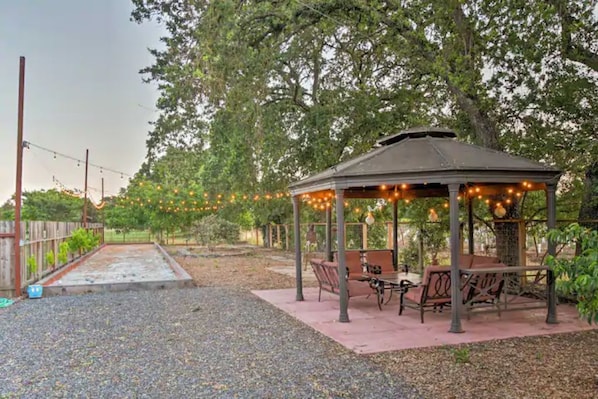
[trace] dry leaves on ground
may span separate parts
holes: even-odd
[[[420,389],[428,398],[443,399],[457,398],[514,399],[554,398],[559,399],[598,399],[598,330],[582,332],[518,338],[455,346],[447,346],[379,353],[368,357],[382,368]],[[198,286],[223,286],[249,290],[264,289],[291,288],[295,286],[295,278],[270,271],[267,267],[295,265],[291,254],[271,249],[247,247],[217,248],[211,251],[195,247],[171,247],[167,250],[192,277]],[[304,282],[304,286],[317,285],[312,282]]]

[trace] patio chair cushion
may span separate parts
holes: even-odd
[[[390,273],[394,272],[392,250],[383,250],[381,251],[370,251],[366,252],[366,262],[370,265],[376,265],[381,267],[381,273]]]
[[[479,268],[481,264],[482,265],[494,264],[496,265],[492,267],[500,267],[505,265],[501,265],[503,264],[497,266],[496,264],[500,264],[500,261],[498,257],[492,256],[488,256],[474,255],[472,261],[470,268]],[[489,267],[491,266],[486,266]]]
[[[477,265],[483,264],[487,264],[500,263],[500,259],[494,256],[490,256],[470,254],[459,254],[459,267],[465,269],[469,269],[473,267],[477,267]]]

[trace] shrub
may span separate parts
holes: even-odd
[[[240,231],[240,225],[230,222],[215,215],[210,215],[194,223],[192,228],[192,232],[197,242],[203,245],[208,245],[222,242],[233,243],[239,239]]]
[[[67,263],[68,261],[69,243],[65,241],[66,242],[62,242],[59,246],[59,250],[57,258],[60,263],[63,264]]]
[[[572,224],[561,230],[551,230],[548,234],[548,238],[554,242],[566,245],[573,244],[579,244],[580,252],[571,259],[566,259],[548,256],[547,263],[553,270],[557,279],[557,289],[565,295],[569,295],[578,299],[577,307],[579,314],[591,324],[598,323],[598,231],[585,228],[577,224]]]
[[[79,228],[72,233],[71,237],[67,240],[69,249],[72,253],[79,252],[86,252],[91,250],[99,244],[100,238],[91,231],[83,228]]]
[[[35,274],[37,271],[37,261],[34,255],[30,255],[26,261],[27,265],[28,272],[30,276]]]
[[[55,266],[55,264],[56,258],[53,250],[49,251],[51,252],[46,253],[45,257],[47,265],[53,267]]]

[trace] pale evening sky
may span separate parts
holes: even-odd
[[[83,160],[89,148],[89,162],[132,175],[137,171],[145,156],[145,142],[149,128],[148,122],[156,118],[154,107],[158,94],[155,86],[143,83],[138,70],[153,63],[147,48],[160,47],[159,38],[165,32],[160,25],[148,23],[138,25],[129,21],[132,4],[125,0],[21,0],[17,1],[0,1],[0,206],[15,192],[19,56],[26,56],[24,119],[24,140],[51,150]],[[71,160],[32,147],[24,152],[23,190],[54,189],[53,176],[70,189],[84,189],[84,167]],[[106,195],[114,194],[128,182],[117,174],[91,167],[88,175],[91,197],[98,201],[100,196],[101,178],[104,177]]]

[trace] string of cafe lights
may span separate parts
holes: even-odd
[[[44,151],[53,155],[54,160],[59,157],[77,162],[77,166],[85,165],[85,160],[47,148],[29,141],[23,141],[23,148],[29,149],[34,148]],[[100,173],[103,173],[104,171],[113,173],[120,176],[121,180],[125,177],[131,178],[132,176],[124,172],[108,167],[94,163],[88,162],[88,166],[94,168],[99,169]]]
[[[477,185],[466,186],[457,198],[460,202],[464,198],[476,199],[482,201],[487,205],[493,207],[493,212],[497,217],[502,218],[507,214],[507,207],[519,200],[526,192],[535,189],[533,183],[524,181],[519,184],[515,184],[507,187],[502,191],[494,193],[503,196],[503,200],[491,200],[488,196],[483,194],[484,189]],[[368,207],[367,213],[369,217],[376,210],[382,209],[387,203],[391,203],[395,201],[401,201],[405,204],[409,204],[414,198],[409,195],[409,185],[405,184],[400,184],[396,185],[382,185],[379,187],[380,193],[380,197],[384,198],[384,202],[377,202],[375,208]],[[315,195],[306,194],[302,195],[302,199],[307,205],[312,207],[317,210],[324,210],[332,206],[333,199],[336,197],[332,191],[323,194]],[[429,213],[429,219],[432,221],[438,221],[438,214],[435,208],[430,208]],[[353,208],[354,213],[361,213],[365,211],[360,208]],[[450,204],[445,201],[442,205],[443,208],[448,209]],[[349,203],[345,201],[343,206],[348,207]]]
[[[84,192],[76,188],[72,189],[69,188],[54,176],[53,177],[53,181],[54,183],[61,193],[76,198],[84,198]],[[106,205],[106,201],[95,201],[92,196],[88,190],[88,198],[91,204],[97,209],[102,209]]]
[[[164,187],[163,185],[145,181],[147,182],[138,182],[136,186],[151,191],[143,193],[135,193],[135,186],[129,187],[128,193],[119,197],[115,206],[123,208],[136,207],[153,209],[159,211],[168,213],[189,212],[197,212],[216,211],[229,204],[255,202],[285,199],[290,198],[290,193],[284,192],[252,194],[246,193],[233,193],[225,194],[221,193],[197,192],[189,188],[185,189],[174,187]]]

